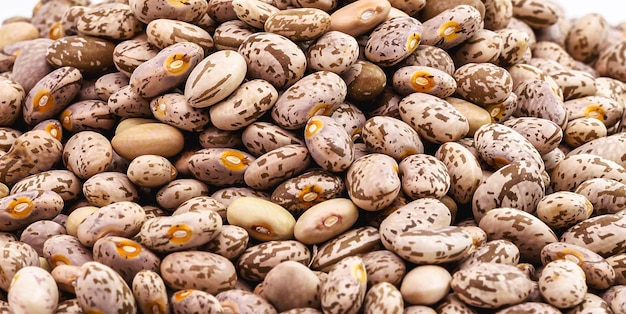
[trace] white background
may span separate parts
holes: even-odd
[[[566,10],[566,17],[578,17],[593,12],[602,14],[609,22],[614,25],[626,20],[626,1],[618,0],[555,0],[556,2],[561,3]],[[36,0],[0,0],[3,4],[0,10],[0,21],[12,16],[23,16],[30,17],[32,13],[33,8],[38,1]],[[429,0],[432,1],[446,1],[444,0]],[[91,0],[93,2],[99,2]]]

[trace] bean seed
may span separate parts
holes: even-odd
[[[287,240],[293,238],[294,226],[296,221],[290,213],[281,206],[262,199],[250,197],[239,197],[227,206],[227,218],[230,223],[245,228],[253,238],[264,241],[273,240]]]
[[[130,288],[116,272],[107,266],[97,262],[87,262],[80,267],[81,272],[76,281],[76,296],[81,307],[86,311],[98,311],[103,313],[124,312],[132,313],[137,311],[134,297]]]
[[[158,312],[166,313],[169,308],[169,302],[164,281],[159,275],[158,273],[150,270],[140,270],[134,277],[132,281],[132,291],[137,303],[138,308],[144,313],[148,313],[152,311],[154,313],[160,313]]]
[[[579,304],[583,299],[587,291],[587,286],[585,282],[585,276],[583,270],[574,262],[567,260],[555,260],[547,264],[544,268],[538,281],[539,285],[540,291],[547,302],[559,308],[568,308]],[[564,291],[562,287],[568,287],[568,293],[563,293]]]
[[[57,286],[53,278],[47,271],[42,268],[34,266],[28,266],[21,269],[14,275],[10,285],[10,289],[8,295],[8,299],[9,305],[13,313],[29,313],[33,312],[40,313],[55,313],[58,303],[59,294]]]

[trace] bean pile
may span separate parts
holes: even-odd
[[[576,19],[566,18],[561,7],[548,0],[111,0],[91,5],[90,0],[41,0],[29,18],[9,18],[0,28],[0,313],[569,313],[626,313],[626,25],[611,25],[600,15],[592,13]]]

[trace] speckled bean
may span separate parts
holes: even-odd
[[[137,238],[141,244],[156,252],[170,252],[179,251],[196,247],[204,244],[215,238],[220,231],[222,226],[222,219],[216,211],[203,209],[196,211],[189,211],[181,213],[175,211],[171,216],[157,217],[145,220],[137,234]]]
[[[401,190],[401,181],[398,175],[398,164],[394,159],[386,155],[379,153],[372,153],[354,161],[347,172],[345,182],[350,199],[360,208],[371,211],[375,211],[380,210],[392,203],[395,198]]]
[[[421,43],[439,47],[443,49],[449,49],[458,45],[474,35],[480,28],[482,18],[479,10],[472,6],[463,4],[446,10],[423,22],[424,30]]]
[[[356,39],[349,35],[339,31],[327,31],[312,42],[309,46],[306,52],[307,64],[310,69],[317,71],[330,71],[339,74],[345,71],[356,62],[359,55],[359,47]]]
[[[155,19],[160,18],[170,18],[190,22],[198,21],[208,8],[208,4],[206,1],[198,0],[189,0],[185,2],[174,2],[166,0],[158,0],[154,2],[150,2],[147,0],[129,0],[128,2],[133,13],[140,21],[146,24]]]
[[[606,137],[608,132],[607,128],[602,121],[592,117],[581,117],[569,121],[563,130],[565,143],[570,147],[577,148],[596,139]]]
[[[286,180],[277,186],[273,191],[271,195],[271,201],[287,209],[294,217],[298,217],[309,208],[320,203],[340,196],[345,190],[345,185],[341,177],[332,173],[321,170],[311,170],[295,177]]]
[[[290,144],[272,150],[258,157],[251,162],[243,175],[245,183],[250,187],[255,189],[262,190],[273,188],[285,180],[300,174],[306,170],[311,162],[311,156],[306,146],[300,145],[294,145]]]
[[[242,141],[247,150],[252,154],[258,157],[270,151],[283,146],[293,144],[305,145],[305,141],[292,131],[283,128],[273,123],[257,121],[251,124],[243,130],[242,136]]]
[[[138,233],[146,218],[145,213],[142,207],[134,202],[123,201],[114,203],[101,207],[86,217],[79,225],[77,231],[77,237],[83,245],[90,247],[94,245],[97,240],[107,235],[114,235],[126,237],[131,237]]]
[[[73,67],[85,73],[99,73],[107,71],[115,67],[112,58],[115,47],[114,43],[105,39],[84,35],[75,35],[60,38],[49,45],[46,51],[45,56],[49,63],[56,67]]]
[[[166,210],[173,210],[185,202],[193,198],[200,196],[206,196],[209,194],[209,190],[206,184],[198,180],[189,178],[180,178],[172,181],[162,187],[157,191],[156,200],[160,207]]]
[[[213,253],[200,251],[184,251],[170,253],[161,260],[160,271],[162,278],[167,286],[172,289],[180,290],[185,289],[198,289],[213,294],[234,288],[237,280],[237,275],[234,265],[227,259],[219,255]]]
[[[63,162],[65,166],[77,176],[83,179],[87,179],[96,174],[104,172],[112,161],[113,155],[113,148],[107,138],[103,135],[94,131],[83,131],[72,135],[65,144],[63,150]]]
[[[624,243],[622,235],[626,226],[626,216],[615,214],[607,214],[593,217],[580,222],[566,230],[560,237],[561,242],[565,242],[577,245],[588,249],[606,258],[606,257],[626,251],[626,243]]]
[[[143,25],[135,16],[129,5],[121,3],[106,3],[93,8],[86,9],[77,20],[76,26],[77,32],[87,35],[116,40],[124,39],[128,39],[133,37],[142,30]]]
[[[267,81],[260,79],[255,79],[243,83],[234,89],[227,98],[210,107],[209,112],[212,125],[222,130],[234,131],[242,129],[253,123],[271,109],[278,99],[278,91]],[[234,67],[231,63],[230,67]]]
[[[104,206],[115,202],[124,201],[139,201],[139,194],[136,187],[128,178],[126,174],[117,172],[102,172],[92,176],[83,183],[82,190],[84,196],[91,205],[98,206]]]
[[[191,289],[183,289],[175,292],[170,298],[170,303],[173,313],[189,313],[200,312],[210,314],[218,314],[223,312],[223,308],[213,294],[201,290]]]
[[[129,286],[113,269],[103,264],[96,262],[87,262],[80,267],[81,273],[76,280],[76,297],[81,307],[84,311],[97,311],[103,313],[111,313],[115,312],[130,313],[136,312],[136,306],[135,299]]]
[[[320,9],[314,8],[295,8],[291,9],[279,10],[270,15],[266,20],[262,28],[267,32],[281,35],[295,42],[306,41],[315,39],[328,31],[331,26],[331,16],[326,12]]]
[[[391,117],[380,116],[372,117],[365,121],[361,133],[361,137],[369,152],[384,154],[394,158],[398,161],[403,160],[405,157],[416,154],[423,154],[424,150],[424,146],[417,131],[410,125],[402,120]]]
[[[538,281],[540,291],[544,299],[549,303],[559,308],[569,308],[581,303],[588,289],[585,279],[585,274],[582,269],[575,262],[567,260],[555,260],[547,263],[542,271]]]
[[[541,248],[550,243],[559,242],[556,234],[544,223],[536,217],[530,214],[520,210],[512,208],[494,208],[486,213],[480,221],[478,226],[482,229],[485,230],[491,240],[504,239],[512,242],[519,248],[521,261],[536,262],[540,262],[540,254]]]
[[[44,242],[43,251],[43,257],[47,260],[49,265],[53,268],[62,265],[80,266],[85,263],[93,260],[92,250],[88,247],[82,245],[77,237],[70,235],[57,235],[50,238]]]
[[[460,144],[453,142],[446,142],[439,147],[434,156],[442,162],[446,166],[448,175],[450,179],[450,185],[448,193],[458,204],[465,204],[470,202],[474,193],[481,183],[483,178],[483,174],[478,159],[466,148]]]
[[[454,77],[457,83],[456,91],[462,98],[478,105],[484,106],[491,105],[503,102],[509,95],[512,91],[513,87],[512,79],[510,75],[504,68],[488,63],[468,63],[456,69]]]
[[[158,54],[136,67],[130,78],[130,85],[132,90],[142,97],[148,98],[157,96],[184,82],[198,63],[203,59],[204,53],[201,46],[191,42],[183,42],[170,45],[162,49]]]
[[[289,87],[298,81],[304,76],[306,68],[306,58],[303,51],[294,43],[285,37],[280,35],[264,32],[253,34],[245,38],[238,48],[238,52],[244,57],[248,66],[247,78],[258,78],[265,79],[278,89]],[[268,71],[268,69],[273,69],[273,71]]]
[[[361,257],[351,256],[343,259],[337,263],[329,273],[329,277],[324,283],[320,292],[321,302],[321,306],[324,312],[329,313],[349,313],[354,314],[358,312],[362,305],[367,289],[367,273]]]
[[[53,191],[37,189],[17,193],[9,195],[0,199],[0,218],[3,222],[0,226],[0,231],[17,231],[22,229],[34,222],[39,220],[52,219],[60,213],[64,206],[64,202],[61,196]]]
[[[134,277],[131,284],[132,291],[140,311],[144,313],[150,313],[151,311],[154,313],[166,313],[169,309],[169,301],[164,281],[157,272],[149,270],[140,270]]]
[[[417,92],[430,94],[440,98],[444,98],[452,95],[457,88],[457,83],[453,76],[436,68],[418,65],[411,65],[401,67],[393,73],[392,79],[392,83],[395,91],[404,96]]]
[[[368,60],[377,64],[382,67],[394,66],[413,53],[420,43],[421,37],[424,30],[421,22],[413,17],[407,16],[393,18],[379,24],[369,35],[365,47],[365,56]]]
[[[93,246],[93,255],[94,261],[101,263],[110,267],[114,270],[125,280],[127,284],[131,285],[136,274],[143,270],[158,271],[161,259],[154,253],[137,242],[124,237],[114,236],[107,236],[97,240]]]
[[[626,169],[617,163],[602,157],[596,155],[586,154],[573,154],[566,157],[556,165],[552,172],[551,179],[551,186],[553,191],[573,191],[583,182],[589,179],[598,178],[603,178],[612,179],[621,182],[626,182]],[[582,168],[578,167],[582,164]]]
[[[345,257],[352,256],[378,250],[380,247],[380,236],[376,228],[370,227],[359,227],[347,231],[326,242],[319,248],[317,253],[312,258],[310,267],[315,270],[328,271],[337,263]]]
[[[465,256],[473,244],[473,241],[470,235],[463,231],[463,228],[455,226],[447,226],[428,229],[417,229],[400,232],[392,241],[393,251],[401,257],[410,262],[418,264],[440,264],[459,260]]]
[[[116,45],[113,52],[113,62],[116,69],[130,78],[134,70],[141,64],[157,55],[160,50],[145,40],[135,39],[130,39],[121,42]]]
[[[324,116],[313,116],[307,122],[304,128],[305,132],[304,137],[307,148],[312,159],[325,170],[335,172],[340,172],[345,170],[351,165],[354,160],[354,151],[352,138],[339,122],[330,117]],[[332,146],[327,145],[332,142]]]
[[[311,253],[308,247],[298,241],[292,240],[272,240],[248,247],[236,260],[236,265],[240,276],[244,279],[252,281],[261,281],[265,278],[272,268],[281,263],[287,261],[292,261],[300,263],[307,266],[311,260]]]
[[[196,132],[201,130],[207,126],[210,122],[210,118],[209,113],[205,110],[199,109],[191,106],[184,95],[180,93],[169,93],[157,97],[151,100],[149,107],[153,116],[160,121],[186,131]]]
[[[366,293],[363,306],[363,312],[368,314],[375,313],[396,313],[404,310],[404,301],[402,295],[396,286],[386,282],[381,282],[369,288]]]
[[[40,267],[40,261],[36,251],[30,245],[17,241],[8,241],[0,244],[0,252],[3,257],[0,261],[0,290],[8,291],[15,274],[21,269],[30,266]]]
[[[448,102],[435,96],[424,93],[413,93],[401,99],[398,105],[399,114],[402,120],[410,125],[417,131],[421,138],[430,142],[441,144],[447,142],[452,142],[460,139],[466,136],[469,130],[469,124],[467,118],[458,110]]]
[[[472,267],[462,270],[457,271],[452,275],[451,286],[457,297],[469,305],[484,309],[491,309],[519,303],[525,300],[530,294],[532,287],[532,281],[520,270],[516,266],[494,263],[480,263]]]
[[[611,179],[601,178],[595,178],[584,181],[576,188],[575,193],[585,196],[591,203],[593,207],[594,214],[616,213],[624,209],[626,203],[621,199],[624,197],[626,190],[626,184]]]
[[[542,248],[541,255],[542,264],[545,265],[554,260],[568,260],[577,264],[584,272],[584,277],[588,286],[595,289],[603,290],[608,288],[614,284],[616,279],[616,272],[611,264],[608,260],[588,249],[577,245],[564,242],[551,243]]]
[[[567,191],[557,191],[553,193],[545,196],[537,203],[535,215],[552,228],[558,229],[570,227],[590,217],[594,210],[591,202],[583,195]]]
[[[345,100],[347,93],[347,85],[340,76],[332,72],[322,71],[318,71],[305,76],[296,82],[281,94],[272,108],[271,113],[272,119],[281,127],[291,130],[303,127],[312,116],[317,115],[329,115],[340,104]]]

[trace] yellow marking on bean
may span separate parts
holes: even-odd
[[[61,123],[63,127],[64,128],[69,131],[72,131],[73,126],[72,124],[72,120],[71,118],[72,114],[71,110],[67,109],[63,111],[60,116]]]
[[[17,219],[23,219],[29,216],[34,208],[34,204],[31,198],[27,197],[17,197],[8,204],[7,212],[12,218]]]
[[[170,168],[170,179],[173,180],[177,177],[178,173],[177,168],[173,166],[171,167]]]
[[[362,132],[362,130],[359,126],[352,131],[350,135],[351,135],[351,139],[354,141],[359,138]]]
[[[61,22],[56,22],[51,26],[49,30],[48,35],[50,39],[56,40],[60,38],[64,35]]]
[[[578,250],[570,248],[562,248],[561,251],[556,254],[556,259],[564,259],[572,261],[578,264],[582,264],[585,260],[584,254]]]
[[[166,309],[167,309],[164,303],[159,301],[151,301],[146,304],[146,309],[150,311],[145,314],[162,314],[167,312]]]
[[[445,42],[449,42],[453,41],[458,38],[459,35],[461,31],[462,31],[461,26],[458,22],[454,21],[447,21],[440,26],[438,30],[439,35]]]
[[[412,33],[408,38],[406,48],[407,52],[411,53],[415,51],[419,45],[419,44],[421,40],[421,35],[418,33]]]
[[[309,119],[314,116],[317,115],[323,115],[327,116],[331,114],[332,112],[332,108],[329,104],[325,103],[318,103],[317,105],[313,106],[313,107],[309,112],[308,117]]]
[[[56,254],[50,257],[50,264],[53,268],[54,267],[61,265],[72,265],[71,262],[67,256],[60,254]]]
[[[115,247],[117,254],[121,257],[125,259],[133,259],[140,255],[142,251],[142,247],[138,243],[128,240],[121,240],[115,242]]]
[[[594,208],[592,203],[587,199],[585,197],[585,205],[587,209],[587,216],[590,217],[593,212]]]
[[[605,119],[605,114],[603,108],[598,104],[588,104],[584,109],[584,116],[590,118],[594,118],[604,122]]]
[[[321,194],[323,191],[322,187],[313,184],[305,186],[299,193],[297,197],[301,206],[309,207],[320,202],[324,200],[321,196]]]
[[[20,275],[16,273],[13,277],[10,284],[10,287],[14,287],[12,286],[18,281],[21,276]]]
[[[55,123],[48,123],[44,128],[46,132],[47,132],[58,140],[61,141],[62,137],[62,131],[60,127]],[[64,119],[63,116],[60,118]]]
[[[166,70],[169,74],[176,75],[180,75],[184,73],[190,67],[189,58],[186,54],[180,53],[175,53],[167,57],[165,61],[164,66]]]
[[[499,156],[493,158],[494,167],[497,169],[498,169],[507,165],[511,162],[507,159],[503,157]]]
[[[229,170],[234,171],[242,171],[246,169],[249,163],[246,157],[243,153],[233,150],[225,150],[220,156],[220,160],[223,165]]]
[[[54,99],[49,89],[42,89],[37,92],[33,98],[32,103],[34,111],[37,112],[44,113],[49,111],[54,108],[55,104]]]
[[[310,138],[317,134],[317,133],[323,129],[324,125],[323,121],[322,121],[318,119],[310,119],[305,129],[305,138]]]
[[[176,244],[184,244],[188,242],[191,238],[193,234],[192,228],[186,225],[182,224],[177,224],[169,228],[167,232],[167,236],[170,242]]]
[[[192,295],[193,291],[192,289],[182,289],[184,290],[180,290],[174,293],[173,297],[174,299],[175,300],[179,302],[184,300],[190,296]]]
[[[363,265],[359,263],[359,264],[354,265],[351,270],[352,277],[359,281],[364,286],[367,282],[367,274],[365,269]]]
[[[410,79],[410,83],[414,90],[418,92],[428,92],[432,90],[437,84],[432,74],[426,71],[417,71],[413,73]]]
[[[168,0],[168,4],[169,2],[172,6],[177,7],[184,6],[188,4],[189,0]]]
[[[491,117],[491,121],[494,122],[498,122],[504,117],[505,111],[506,113],[504,104],[500,103],[500,104],[489,105],[485,108],[489,113]]]
[[[160,117],[164,117],[165,116],[167,112],[168,106],[167,102],[164,100],[162,99],[158,101],[158,102],[155,109],[155,115]]]
[[[400,159],[403,159],[408,156],[413,155],[418,153],[415,149],[411,148],[407,148],[399,155]]]
[[[84,309],[84,313],[87,314],[103,314],[105,313],[101,310],[96,308],[86,308],[88,309]]]

